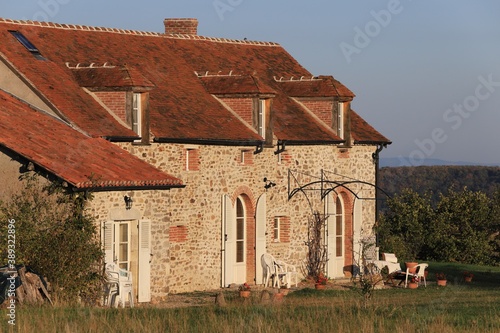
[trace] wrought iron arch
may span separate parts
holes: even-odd
[[[309,202],[309,200],[306,191],[321,191],[321,201],[331,192],[336,190],[337,188],[342,187],[353,194],[357,199],[372,200],[377,200],[377,198],[368,198],[360,197],[355,191],[348,187],[348,185],[353,184],[362,184],[370,186],[382,192],[385,196],[390,197],[390,195],[377,185],[372,183],[360,180],[355,179],[345,176],[339,175],[345,178],[349,178],[349,180],[338,181],[326,179],[324,170],[321,170],[321,177],[314,177],[321,179],[319,180],[313,181],[303,185],[300,184],[297,179],[294,175],[292,170],[289,170],[288,175],[288,201],[297,193],[302,192],[306,197]],[[299,186],[292,189],[292,177]]]

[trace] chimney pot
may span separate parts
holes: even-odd
[[[197,35],[198,20],[194,18],[168,18],[164,20],[165,34],[176,34],[193,35]]]

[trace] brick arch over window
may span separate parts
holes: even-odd
[[[343,203],[344,225],[344,244],[345,248],[344,267],[344,274],[348,276],[352,276],[352,271],[354,263],[353,244],[354,229],[353,220],[354,198],[352,193],[342,189],[338,189],[336,195],[341,197]]]
[[[255,219],[256,201],[254,196],[250,188],[246,186],[239,186],[233,193],[231,198],[234,206],[238,197],[242,200],[245,207],[246,217],[246,270],[247,282],[255,281],[255,274],[256,270],[255,263],[256,262],[255,255]]]

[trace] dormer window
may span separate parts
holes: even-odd
[[[101,104],[119,123],[133,131],[139,139],[135,139],[133,143],[149,144],[149,92],[156,86],[146,78],[136,69],[126,65],[113,65],[107,62],[103,64],[95,64],[97,63],[71,65],[70,63],[66,63],[67,67],[71,69],[75,79],[82,88],[83,88]],[[127,140],[134,136],[128,134]]]
[[[332,121],[333,122],[332,126],[338,136],[346,142],[342,145],[348,147],[351,145],[350,138],[350,122],[349,118],[350,110],[350,102],[345,102],[341,101],[333,105],[334,107]]]
[[[133,93],[132,112],[132,130],[139,136],[143,135],[142,134],[142,123],[141,119],[142,117],[141,94],[139,93]]]
[[[344,111],[345,107],[344,103],[340,102],[338,105],[337,124],[337,134],[340,138],[344,139]]]
[[[266,137],[266,124],[267,104],[267,100],[263,99],[259,99],[259,106],[257,123],[258,133],[261,137],[265,139]]]

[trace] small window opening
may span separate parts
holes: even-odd
[[[23,46],[39,60],[46,60],[41,54],[37,47],[29,41],[29,39],[20,32],[18,31],[9,31]]]

